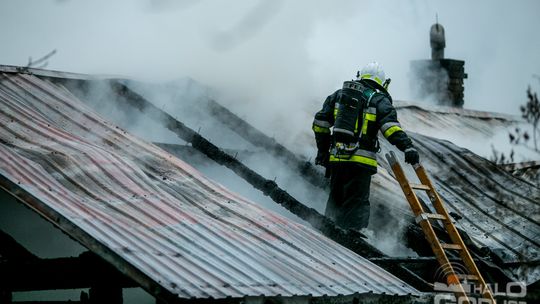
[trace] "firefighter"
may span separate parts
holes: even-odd
[[[343,87],[327,97],[321,110],[316,113],[312,126],[315,136],[318,151],[315,163],[326,167],[330,177],[330,192],[325,212],[326,215],[342,228],[360,230],[368,225],[370,209],[369,196],[371,176],[377,172],[377,164],[376,153],[380,150],[377,136],[378,130],[392,144],[405,153],[405,162],[414,165],[419,163],[419,155],[411,140],[403,130],[398,122],[396,111],[392,104],[392,99],[387,90],[390,79],[386,79],[382,68],[376,61],[366,65],[356,76],[357,80],[344,82]]]

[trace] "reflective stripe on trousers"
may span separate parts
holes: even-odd
[[[338,154],[338,150],[334,148],[331,152],[330,158],[330,162],[353,162],[360,163],[371,166],[377,167],[377,162],[376,153],[366,150],[358,149],[352,154]]]

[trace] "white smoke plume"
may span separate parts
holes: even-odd
[[[411,100],[409,65],[410,60],[430,58],[429,27],[434,23],[436,12],[445,29],[447,45],[445,55],[449,58],[465,60],[465,71],[469,76],[465,83],[465,108],[519,114],[519,107],[525,100],[525,90],[528,84],[539,87],[532,75],[540,73],[540,39],[538,35],[540,1],[434,1],[422,0],[400,1],[344,1],[274,0],[202,1],[189,0],[87,1],[12,1],[0,0],[0,34],[5,42],[0,49],[0,64],[25,65],[29,56],[37,57],[57,49],[46,68],[79,73],[124,75],[154,82],[165,82],[189,77],[213,89],[211,94],[220,102],[267,134],[303,156],[314,155],[315,148],[310,129],[313,114],[319,109],[325,97],[341,86],[342,81],[351,79],[364,64],[374,60],[379,61],[392,81],[390,92],[395,99]],[[146,139],[157,141],[175,141],[174,135],[159,132],[152,125],[126,122],[127,126]],[[180,109],[181,98],[172,98],[174,88],[158,99],[165,109]],[[275,170],[267,173],[290,185],[294,176]],[[290,191],[309,201],[311,194],[291,186]],[[315,207],[321,211],[324,198],[316,197]],[[153,139],[145,137],[147,130],[152,130]],[[131,119],[118,112],[118,120]]]
[[[59,52],[49,61],[49,69],[98,74],[118,74],[158,81],[188,76],[217,89],[223,102],[257,126],[286,143],[294,143],[325,97],[339,87],[343,80],[350,79],[363,64],[373,60],[381,62],[392,79],[391,92],[395,99],[410,100],[409,83],[409,60],[429,58],[429,28],[438,13],[440,23],[445,26],[447,43],[446,57],[466,60],[465,107],[518,114],[527,85],[535,82],[531,75],[540,73],[538,34],[540,3],[533,1],[510,3],[506,1],[386,1],[291,1],[173,1],[169,0],[109,1],[1,1],[0,6],[0,31],[6,43],[0,50],[0,64],[25,65],[29,56],[38,56],[56,48]]]

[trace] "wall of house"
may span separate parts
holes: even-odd
[[[8,234],[29,251],[41,258],[75,257],[88,250],[74,240],[26,206],[16,200],[5,191],[0,190],[0,230]],[[12,294],[14,301],[66,301],[68,300],[79,301],[82,290],[88,293],[88,289],[76,289],[72,290],[58,290],[23,292],[16,292]],[[123,290],[124,303],[149,304],[155,304],[155,298],[140,288],[131,288]]]

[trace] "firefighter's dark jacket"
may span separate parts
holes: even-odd
[[[343,155],[339,147],[340,143],[333,142],[331,132],[331,128],[334,124],[335,116],[338,110],[335,103],[339,103],[340,97],[342,90],[338,90],[326,98],[322,110],[316,113],[313,124],[318,151],[330,151],[329,160],[330,164],[341,163],[350,163],[364,167],[372,173],[376,173],[377,169],[377,165],[376,154],[379,149],[377,134],[379,130],[388,141],[402,151],[407,149],[413,147],[412,141],[402,129],[397,119],[397,114],[395,109],[392,104],[392,98],[384,88],[371,80],[360,80],[359,83],[363,84],[367,89],[362,93],[365,95],[366,101],[369,100],[357,121],[359,142],[358,140],[358,146],[352,154]]]

